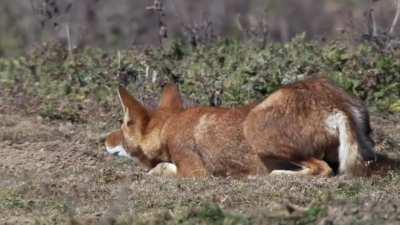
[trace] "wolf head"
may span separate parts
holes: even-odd
[[[160,159],[154,155],[161,154],[161,141],[160,134],[162,127],[165,122],[172,114],[177,113],[183,110],[183,103],[177,86],[173,84],[170,84],[165,86],[157,109],[152,111],[148,109],[134,97],[123,87],[119,87],[118,92],[119,99],[123,110],[123,118],[121,126],[119,130],[110,133],[107,137],[105,143],[106,149],[109,154],[119,156],[128,157],[148,167],[153,167]]]

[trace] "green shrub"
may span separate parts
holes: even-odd
[[[161,49],[131,50],[116,52],[109,52],[98,49],[81,49],[75,50],[72,57],[59,45],[52,43],[45,44],[23,57],[12,59],[0,59],[0,84],[3,90],[10,95],[21,94],[32,96],[43,100],[41,108],[44,113],[54,118],[79,118],[73,108],[64,110],[68,115],[54,116],[49,108],[56,108],[57,104],[72,105],[79,103],[84,106],[90,102],[107,107],[116,105],[116,88],[118,84],[126,85],[135,96],[142,100],[155,98],[159,95],[162,83],[169,81],[179,82],[184,95],[198,103],[208,106],[211,96],[216,95],[223,104],[228,106],[242,104],[261,99],[285,84],[319,72],[325,73],[348,91],[366,101],[372,109],[391,112],[399,112],[400,98],[400,51],[385,53],[365,44],[350,48],[340,43],[333,42],[324,44],[306,41],[302,35],[285,44],[271,43],[262,49],[246,41],[226,40],[194,49],[177,41]]]

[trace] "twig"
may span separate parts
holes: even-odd
[[[72,46],[72,43],[70,29],[68,22],[67,24],[66,22],[65,26],[67,38],[68,45],[68,49],[70,60],[71,58],[73,62]]]
[[[162,0],[154,0],[153,5],[149,6],[146,7],[146,10],[152,11],[157,14],[157,18],[159,27],[159,42],[162,47],[163,39],[164,39],[168,37],[168,32],[167,25],[163,22],[164,14],[163,9],[164,11]]]
[[[371,7],[368,11],[367,15],[368,29],[368,33],[370,37],[376,37],[377,35],[376,21],[375,18],[374,13],[374,9],[372,8]]]
[[[118,49],[117,55],[118,59],[118,73],[120,73],[121,67],[121,53]]]
[[[375,11],[371,10],[371,17],[372,21],[373,35],[374,37],[378,35],[377,30],[376,20],[375,17],[374,12]]]
[[[398,22],[398,20],[400,16],[400,0],[395,0],[396,8],[396,13],[391,26],[389,32],[389,33],[391,36],[394,32],[396,26]]]

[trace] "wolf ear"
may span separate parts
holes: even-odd
[[[174,110],[179,110],[183,109],[183,104],[179,90],[177,85],[175,84],[169,84],[164,87],[163,91],[159,105],[159,108],[166,108]]]
[[[140,122],[143,126],[143,122],[148,119],[148,112],[146,108],[138,101],[132,96],[129,93],[124,87],[120,86],[119,85],[118,94],[124,113],[124,120],[129,120],[125,122],[131,122],[135,123]]]

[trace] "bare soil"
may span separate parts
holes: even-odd
[[[114,126],[113,121],[89,120],[85,123],[74,123],[62,121],[48,121],[36,115],[22,110],[4,98],[0,97],[0,224],[243,224],[400,224],[400,172],[395,170],[388,171],[386,175],[376,175],[364,178],[353,178],[342,176],[327,178],[312,177],[268,176],[238,179],[226,178],[192,179],[178,179],[147,176],[145,171],[135,166],[130,160],[106,156],[101,139]],[[400,158],[400,116],[373,114],[372,121],[378,151],[396,158]]]

